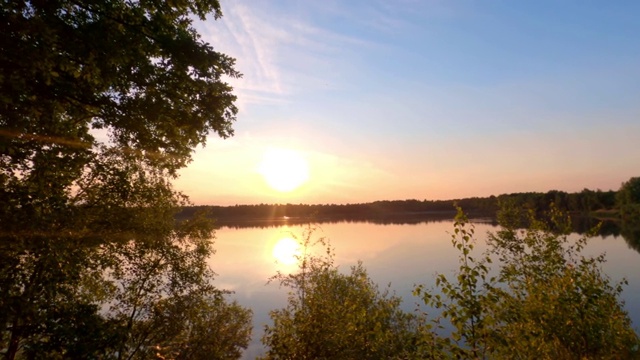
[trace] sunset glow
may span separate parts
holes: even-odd
[[[539,2],[499,3],[487,7],[476,2],[330,2],[260,2],[240,0],[224,2],[222,19],[193,22],[203,39],[234,58],[242,77],[227,79],[237,97],[238,117],[232,138],[222,140],[211,134],[206,147],[195,149],[192,161],[174,184],[198,205],[225,205],[265,203],[347,204],[400,199],[441,200],[524,192],[614,190],[637,173],[640,159],[640,102],[639,43],[634,35],[640,31],[640,23],[633,15],[640,11],[640,2],[623,2],[603,10],[599,4],[576,5],[570,2]]]
[[[296,189],[309,180],[309,167],[307,161],[297,152],[287,149],[270,149],[265,154],[258,170],[266,182],[271,188],[280,192],[289,192]]]

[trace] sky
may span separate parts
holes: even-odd
[[[205,146],[195,149],[193,160],[173,184],[196,204],[221,205],[269,203],[354,203],[399,199],[438,200],[519,192],[559,190],[573,192],[585,189],[617,190],[622,182],[640,174],[640,1],[449,1],[441,0],[361,1],[237,0],[222,2],[223,18],[194,22],[195,28],[214,49],[236,58],[236,69],[244,75],[239,79],[225,79],[234,87],[239,111],[233,137],[224,140],[210,135]],[[272,188],[264,178],[264,154],[286,150],[304,160],[309,173],[301,187],[285,192]]]

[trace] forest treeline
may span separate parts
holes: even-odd
[[[515,204],[522,208],[533,210],[537,213],[541,214],[549,210],[552,203],[563,212],[587,214],[600,210],[613,210],[616,206],[616,197],[617,191],[607,191],[585,189],[579,192],[571,193],[555,190],[545,192],[529,192],[505,194],[497,196],[479,197],[445,200],[418,200],[414,199],[377,201],[368,203],[342,204],[266,204],[223,206],[185,206],[177,216],[182,219],[191,217],[199,211],[207,211],[209,216],[222,221],[233,219],[253,219],[257,218],[268,219],[288,217],[295,218],[312,218],[317,220],[343,218],[350,219],[366,219],[383,217],[417,215],[441,216],[451,219],[455,214],[455,206],[459,206],[472,216],[494,216],[502,203],[507,202]]]

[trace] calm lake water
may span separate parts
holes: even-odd
[[[393,291],[404,300],[403,308],[407,311],[414,311],[419,300],[410,294],[415,284],[433,285],[435,273],[450,274],[458,268],[458,254],[451,245],[449,232],[453,232],[453,222],[448,219],[414,224],[395,224],[387,225],[364,222],[319,223],[313,237],[326,237],[334,248],[336,264],[345,271],[361,259],[370,276],[383,289],[389,282]],[[282,289],[275,283],[267,284],[267,279],[278,271],[295,271],[295,265],[275,261],[274,248],[279,248],[281,253],[286,253],[286,244],[293,234],[302,235],[306,225],[283,225],[269,227],[235,228],[224,227],[217,230],[215,244],[216,254],[210,259],[210,265],[218,275],[216,281],[218,287],[234,291],[231,297],[254,312],[253,341],[243,357],[251,360],[264,352],[260,340],[266,324],[270,323],[268,311],[286,306],[286,289]],[[594,255],[606,253],[607,262],[604,266],[605,272],[616,282],[625,277],[629,283],[623,294],[625,305],[636,330],[640,329],[640,253],[629,247],[621,236],[600,236],[592,239],[585,250],[585,254]],[[485,240],[487,232],[498,230],[495,226],[485,223],[475,223],[477,243],[476,249],[482,252],[486,247]]]

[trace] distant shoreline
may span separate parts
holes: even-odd
[[[494,219],[502,204],[508,204],[521,209],[532,210],[541,216],[553,207],[576,216],[586,216],[605,215],[609,217],[616,217],[615,204],[616,192],[584,189],[580,192],[570,193],[554,190],[545,193],[539,192],[516,193],[485,197],[477,197],[447,200],[418,200],[414,199],[377,201],[368,203],[344,204],[265,204],[222,206],[211,205],[207,206],[193,206],[183,207],[176,217],[179,221],[191,218],[200,212],[204,212],[209,218],[216,219],[217,226],[276,226],[286,224],[294,224],[348,221],[361,221],[385,224],[399,223],[406,224],[434,221],[452,220],[456,213],[456,207],[460,207],[471,218]]]
[[[427,222],[449,221],[455,217],[456,211],[431,211],[427,212],[402,212],[353,216],[346,216],[338,214],[334,215],[312,216],[289,216],[267,217],[224,217],[214,218],[216,227],[244,228],[245,227],[276,227],[286,225],[320,224],[327,223],[350,222],[365,222],[379,224],[415,224]],[[485,221],[490,221],[488,216]]]

